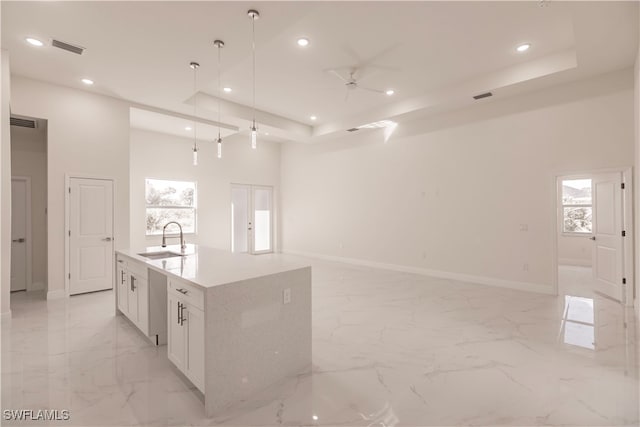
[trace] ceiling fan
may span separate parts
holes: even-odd
[[[382,94],[391,95],[395,92],[391,89],[385,90],[381,90],[363,86],[358,82],[356,75],[359,71],[359,68],[350,68],[348,77],[344,76],[334,69],[327,70],[327,72],[335,76],[341,80],[344,84],[347,89],[345,100],[346,102],[350,94],[353,90],[360,89],[372,92]]]

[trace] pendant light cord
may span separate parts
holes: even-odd
[[[197,69],[199,65],[194,62],[192,67],[194,71],[193,83],[194,93],[194,98],[193,115],[194,119],[193,123],[194,141],[194,151],[198,151],[197,142],[197,129],[196,125],[197,103]]]
[[[221,100],[220,102],[221,92],[220,88],[221,86],[221,50],[222,46],[218,44],[218,139],[220,142],[221,136],[221,131],[220,127],[221,113],[220,114],[221,106]]]
[[[255,128],[255,104],[256,94],[255,96],[256,90],[256,66],[255,43],[255,22],[256,18],[254,15],[252,18],[252,40],[253,62],[253,128]]]

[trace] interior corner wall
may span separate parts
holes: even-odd
[[[635,298],[634,303],[636,311],[636,319],[640,319],[640,252],[639,248],[640,242],[640,34],[639,32],[638,49],[634,70],[634,118],[635,134],[634,147],[635,151],[634,156],[634,201],[634,213],[635,241],[633,246],[635,251],[634,258],[635,269],[634,273],[635,283],[634,296]],[[638,19],[640,20],[640,7]]]
[[[27,290],[46,290],[47,276],[47,230],[46,226],[47,216],[46,212],[47,200],[47,171],[46,122],[40,120],[40,126],[36,129],[23,128],[14,126],[11,127],[11,164],[12,176],[30,177],[31,183],[31,236],[32,282],[27,284]]]
[[[553,293],[554,276],[556,176],[603,168],[631,166],[633,155],[633,72],[629,69],[595,78],[549,88],[507,99],[493,99],[467,109],[400,124],[386,144],[381,130],[363,131],[312,145],[289,143],[282,149],[281,168],[284,252],[308,254],[482,283]]]
[[[274,213],[276,220],[274,227],[274,250],[278,251],[279,241],[279,228],[277,222],[279,215],[280,157],[280,144],[262,140],[256,150],[251,149],[249,141],[242,135],[234,135],[223,139],[223,159],[217,159],[217,146],[213,143],[204,141],[199,143],[199,166],[192,166],[192,140],[175,136],[131,128],[130,160],[131,234],[130,239],[132,247],[139,248],[160,244],[161,240],[159,236],[146,236],[145,205],[145,178],[192,181],[197,182],[197,235],[186,235],[187,242],[230,250],[231,228],[230,188],[232,183],[241,184],[266,185],[274,187]]]
[[[115,249],[127,248],[129,244],[129,104],[123,101],[81,90],[46,83],[12,75],[11,87],[12,93],[12,113],[48,120],[47,193],[48,218],[47,222],[48,234],[48,298],[65,297],[65,174],[75,174],[91,177],[106,177],[115,179],[114,194],[114,227]]]
[[[11,82],[10,75],[9,54],[8,50],[0,50],[0,114],[1,118],[0,143],[0,317],[10,316],[10,276],[11,254],[11,163],[10,122],[10,98]]]

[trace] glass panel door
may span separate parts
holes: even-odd
[[[250,210],[249,206],[250,204],[250,187],[243,185],[233,185],[231,191],[231,252],[248,252],[250,239],[249,234],[250,221],[249,216]]]
[[[241,252],[255,254],[268,253],[273,252],[273,188],[266,186],[257,186],[233,184],[231,190],[231,252]]]
[[[252,186],[253,229],[253,254],[272,252],[272,187],[262,187]]]

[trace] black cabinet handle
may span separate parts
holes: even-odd
[[[125,282],[125,272],[123,269],[121,272],[121,284],[124,284]]]
[[[181,324],[181,308],[182,304],[179,302],[177,302],[177,309],[178,307],[177,314],[177,323],[180,324]]]

